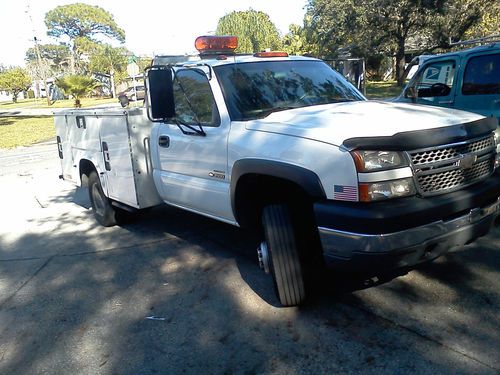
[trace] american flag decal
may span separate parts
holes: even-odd
[[[356,186],[334,185],[334,199],[348,201],[357,201],[358,199],[358,193],[357,188]]]

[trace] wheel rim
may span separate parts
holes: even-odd
[[[260,268],[264,270],[267,275],[270,271],[269,262],[269,253],[268,246],[266,241],[262,241],[260,245],[257,250],[259,263]]]
[[[105,211],[105,203],[103,198],[99,191],[97,184],[92,185],[92,195],[96,214],[103,216]]]

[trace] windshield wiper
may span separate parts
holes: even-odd
[[[177,118],[174,118],[174,121],[177,126],[181,131],[183,134],[188,135],[206,136],[206,133],[205,133],[200,123],[196,125],[200,128],[198,129],[182,121]],[[187,131],[183,128],[185,127],[191,130],[192,131]]]
[[[268,109],[263,110],[259,113],[258,118],[264,118],[275,112],[278,112],[286,110],[301,108],[303,106],[278,106],[280,107],[276,107]]]
[[[198,117],[198,115],[194,109],[192,104],[181,82],[177,77],[174,70],[174,79],[178,84],[189,107],[192,112],[193,113],[197,123],[198,129],[197,129],[192,126],[187,124],[176,118],[174,120],[176,124],[183,134],[187,135],[191,135],[206,136],[206,134]],[[189,128],[192,132],[185,131],[182,126]]]
[[[359,99],[347,98],[344,98],[340,99],[333,99],[327,102],[320,104],[333,104],[338,103],[349,102],[360,101]]]

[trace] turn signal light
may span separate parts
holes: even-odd
[[[360,202],[368,202],[387,199],[416,195],[416,191],[414,183],[412,178],[405,178],[401,179],[366,183],[362,183],[358,184],[359,198]]]
[[[238,38],[235,36],[199,36],[195,41],[195,48],[202,54],[223,54],[234,53],[234,51],[238,46]]]

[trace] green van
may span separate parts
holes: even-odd
[[[478,113],[488,117],[493,116],[500,119],[500,42],[490,44],[455,52],[448,53],[426,58],[416,72],[402,92],[394,101],[415,103],[454,108]]]

